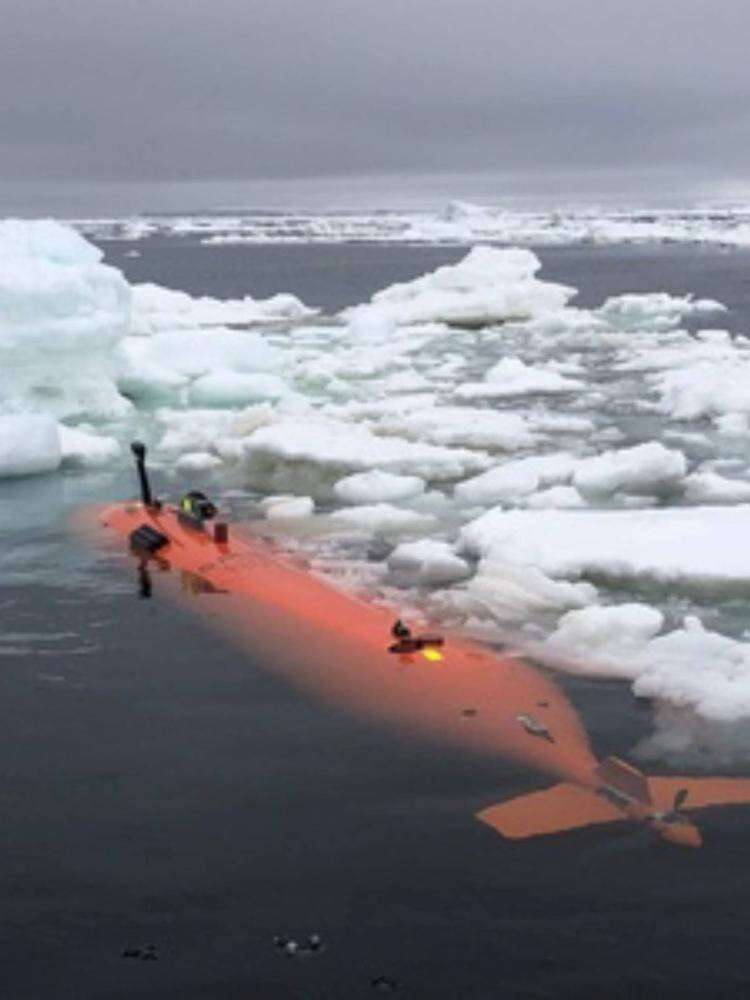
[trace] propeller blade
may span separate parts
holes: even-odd
[[[673,806],[673,811],[677,812],[682,808],[688,796],[688,788],[683,788],[678,790],[675,796]]]

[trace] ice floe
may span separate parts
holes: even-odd
[[[583,389],[585,384],[579,380],[567,378],[556,371],[526,364],[521,359],[513,357],[501,360],[486,373],[484,381],[460,384],[454,391],[456,398],[465,400],[478,399],[500,399],[527,395],[571,393]]]
[[[119,395],[113,380],[112,350],[128,331],[131,313],[131,291],[119,271],[102,263],[102,253],[72,230],[52,221],[26,221],[8,220],[0,223],[0,400],[5,411],[36,411],[60,418],[90,419],[100,421],[120,418],[128,413],[131,405]]]
[[[561,309],[576,291],[563,285],[540,281],[535,276],[541,265],[537,257],[530,251],[522,249],[502,249],[480,246],[473,248],[458,264],[441,267],[410,282],[398,283],[375,294],[369,304],[350,311],[349,316],[355,323],[370,322],[389,322],[403,325],[436,322],[465,327],[480,327],[512,319],[527,319],[533,316]]]
[[[338,480],[333,487],[334,496],[346,504],[368,504],[384,502],[394,502],[413,498],[424,493],[426,483],[419,476],[399,475],[376,469],[369,472],[357,473]]]
[[[413,584],[426,585],[443,585],[457,582],[471,575],[471,570],[467,562],[455,554],[453,547],[447,543],[433,539],[421,539],[417,541],[401,543],[394,549],[388,558],[389,569],[397,574],[402,582],[407,581]]]
[[[243,461],[249,481],[255,486],[288,483],[288,488],[298,491],[300,483],[307,483],[309,493],[329,492],[335,482],[346,474],[375,468],[400,475],[413,475],[429,481],[451,481],[489,465],[489,457],[482,452],[410,442],[402,439],[379,437],[364,427],[310,414],[304,416],[282,418],[261,427],[242,440]]]
[[[279,294],[265,300],[256,300],[249,296],[236,300],[221,300],[208,296],[193,297],[182,291],[162,287],[152,283],[132,285],[133,320],[130,332],[135,335],[152,335],[164,330],[191,329],[208,326],[266,324],[280,321],[301,320],[314,314],[315,310],[308,308],[295,295]]]
[[[567,511],[491,510],[465,525],[461,531],[462,547],[473,556],[533,566],[553,578],[576,580],[583,577],[612,581],[637,581],[664,586],[721,590],[750,584],[750,553],[737,542],[750,532],[750,505],[739,505],[734,507],[697,507]]]
[[[657,699],[681,708],[688,708],[703,718],[730,722],[750,715],[750,645],[710,631],[694,616],[687,616],[680,627],[666,632],[664,614],[651,606],[633,603],[606,607],[592,607],[566,612],[544,645],[544,653],[559,665],[575,672],[623,678],[633,681],[633,692],[638,696]]]
[[[25,476],[55,471],[60,466],[62,458],[60,438],[56,421],[47,416],[26,414],[22,415],[0,415],[0,478]]]

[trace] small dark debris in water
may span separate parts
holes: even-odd
[[[280,951],[291,957],[309,955],[323,950],[323,940],[319,934],[312,934],[308,936],[304,945],[300,944],[297,940],[286,935],[275,935],[273,939],[274,946]]]
[[[381,975],[380,977],[373,978],[370,983],[371,987],[381,993],[392,992],[396,991],[399,987],[397,982]]]
[[[473,708],[467,708],[463,709],[461,713],[462,717],[469,718],[475,717],[478,713],[478,710]]]
[[[146,961],[153,961],[158,960],[158,956],[156,946],[152,944],[139,947],[126,947],[122,953],[122,958],[139,958]]]

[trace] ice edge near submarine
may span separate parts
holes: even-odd
[[[700,847],[702,834],[685,812],[706,807],[750,802],[750,779],[673,777],[649,777],[614,756],[597,762],[576,711],[555,684],[517,656],[498,654],[458,636],[415,635],[387,609],[341,592],[284,557],[262,539],[230,537],[226,522],[213,522],[217,508],[199,491],[188,492],[178,507],[164,505],[153,496],[145,466],[146,448],[133,442],[142,501],[116,504],[99,512],[99,524],[125,538],[138,561],[142,593],[150,593],[149,562],[176,570],[201,584],[197,589],[222,595],[211,607],[212,618],[294,683],[357,712],[390,721],[484,754],[500,753],[559,779],[559,784],[481,810],[476,817],[507,838],[520,839],[624,820],[640,822],[666,841],[683,846]]]

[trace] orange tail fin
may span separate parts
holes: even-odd
[[[477,814],[477,818],[507,838],[519,839],[567,831],[590,825],[617,821],[624,818],[620,811],[604,799],[597,796],[593,792],[568,783],[561,783],[545,790],[522,796],[501,804],[490,806]]]
[[[676,776],[678,777],[648,777],[648,783],[655,809],[660,811],[670,809],[678,792],[684,789],[688,792],[680,808],[682,812],[714,806],[750,803],[750,779],[724,778],[697,778]]]
[[[521,839],[564,832],[592,825],[620,821],[628,818],[616,807],[593,791],[569,783],[561,783],[550,788],[513,799],[507,802],[491,806],[477,813],[477,818],[508,839]],[[681,796],[679,808],[680,812],[722,805],[750,803],[750,779],[671,777],[650,777],[646,779],[647,789],[636,781],[637,772],[632,771],[630,794],[638,792],[639,800],[653,808],[654,813],[670,811],[674,807],[676,794],[684,790],[687,795]],[[623,784],[618,774],[616,788]],[[611,779],[613,775],[605,769],[605,775]]]

